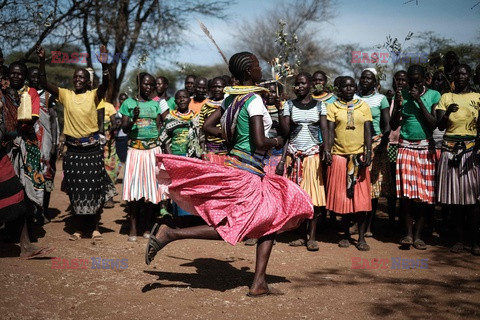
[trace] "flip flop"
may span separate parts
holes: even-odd
[[[339,247],[344,248],[348,248],[350,245],[350,241],[346,239],[342,239],[338,244]]]
[[[42,247],[44,248],[40,248],[33,253],[32,255],[26,256],[19,256],[23,259],[25,259],[27,260],[35,258],[44,257],[55,250],[55,248],[51,247]]]
[[[92,240],[95,241],[103,241],[103,237],[101,233],[99,231],[95,230],[94,232],[93,230],[92,236]]]
[[[74,232],[73,234],[69,236],[69,240],[72,241],[77,241],[81,239],[82,238],[82,234],[79,232]]]
[[[472,246],[471,253],[476,256],[480,256],[480,247],[478,246],[474,246],[473,248]]]
[[[463,243],[457,242],[459,243],[454,244],[450,249],[450,252],[455,253],[460,253],[464,251],[464,247]]]
[[[358,244],[357,242],[356,248],[360,251],[368,251],[370,250],[370,246],[365,242],[359,242]]]
[[[275,296],[284,295],[285,293],[277,289],[273,288],[269,288],[268,291],[260,294],[253,294],[249,292],[247,294],[248,297],[255,298],[265,297],[266,296],[273,295]]]
[[[155,223],[150,233],[150,237],[147,243],[145,254],[145,262],[148,266],[149,265],[157,253],[159,251],[167,244],[161,243],[159,242],[155,235],[156,235],[157,231],[158,231],[159,225],[158,223]],[[150,257],[150,249],[151,249],[155,250],[151,253],[152,256]]]
[[[399,243],[402,245],[413,245],[413,238],[410,236],[406,236],[402,238],[401,239]]]
[[[426,250],[427,248],[427,247],[424,241],[420,239],[418,239],[414,241],[413,246],[415,249],[420,250]]]
[[[304,246],[305,244],[305,240],[303,239],[299,239],[289,242],[289,246],[296,247]]]
[[[257,244],[258,240],[259,239],[250,238],[248,239],[244,242],[244,245],[249,246],[253,246]]]
[[[307,240],[307,250],[310,251],[317,251],[319,250],[319,246],[317,241],[313,240],[309,240],[308,242]]]

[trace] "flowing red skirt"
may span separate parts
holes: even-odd
[[[313,215],[313,205],[308,195],[296,184],[280,176],[268,175],[261,177],[243,170],[210,163],[201,160],[164,154],[157,155],[159,171],[158,176],[160,183],[167,183],[170,197],[183,209],[200,216],[211,226],[213,226],[224,240],[233,245],[245,238],[259,238],[266,235],[294,229],[298,227],[304,219],[311,219]]]

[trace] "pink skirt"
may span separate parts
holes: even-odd
[[[214,227],[224,240],[233,245],[245,238],[259,238],[269,234],[287,231],[297,228],[304,219],[311,219],[313,215],[313,205],[308,195],[296,184],[282,177],[274,175],[267,175],[263,177],[238,169],[210,163],[196,159],[164,154],[158,154],[157,159],[160,170],[158,176],[159,182],[168,184],[168,191],[170,196],[182,209],[202,217],[209,225]]]
[[[371,192],[370,171],[366,168],[359,168],[358,177],[354,189],[354,194],[353,198],[347,198],[347,160],[344,156],[333,155],[332,163],[327,170],[327,195],[328,193],[326,208],[338,214],[346,214],[373,210],[372,209],[371,204]]]

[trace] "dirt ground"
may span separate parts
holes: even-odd
[[[56,247],[51,257],[28,260],[18,259],[19,247],[8,243],[0,243],[0,319],[270,319],[372,319],[376,318],[417,319],[457,319],[480,318],[480,258],[469,253],[451,254],[442,238],[426,237],[428,251],[400,250],[397,244],[398,237],[370,239],[371,252],[360,252],[353,246],[343,250],[336,245],[340,237],[331,229],[319,234],[320,252],[309,252],[304,248],[289,247],[287,242],[295,236],[291,234],[280,235],[273,251],[268,269],[268,282],[286,294],[279,296],[269,296],[261,298],[250,298],[245,295],[253,278],[255,248],[239,244],[234,247],[220,241],[185,240],[170,244],[160,252],[150,266],[145,265],[144,254],[147,239],[140,237],[137,243],[127,243],[127,229],[125,208],[118,201],[113,209],[105,209],[102,219],[103,242],[92,243],[89,238],[74,242],[68,240],[70,214],[66,211],[69,199],[59,190],[61,173],[59,171],[51,203],[52,212],[57,214],[52,222],[34,230],[38,238],[38,245]],[[392,263],[392,258],[409,259],[427,259],[425,268],[407,269]],[[88,260],[83,269],[54,269],[59,261],[51,258]],[[352,269],[352,258],[369,260],[378,259],[383,268],[373,269]],[[114,268],[98,269],[92,258],[121,260]],[[385,216],[381,209],[378,216]]]

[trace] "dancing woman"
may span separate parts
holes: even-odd
[[[268,150],[275,147],[280,148],[284,142],[282,137],[266,138],[272,122],[261,98],[258,94],[266,89],[254,86],[262,77],[258,60],[255,55],[248,52],[241,52],[232,56],[229,62],[229,70],[242,86],[225,88],[229,95],[224,102],[206,121],[204,128],[210,134],[218,136],[222,134],[216,126],[223,112],[222,125],[224,136],[231,147],[225,167],[199,160],[171,155],[159,155],[160,176],[170,180],[169,190],[171,198],[185,207],[187,211],[200,215],[208,225],[173,230],[165,225],[154,227],[146,249],[146,263],[149,264],[157,252],[170,242],[182,239],[222,239],[233,245],[245,237],[258,238],[254,281],[249,290],[249,296],[260,296],[274,293],[266,283],[266,270],[276,233],[296,228],[303,220],[312,218],[313,210],[311,201],[306,193],[298,186],[285,178],[274,175],[265,175],[262,166],[262,160]]]
[[[93,240],[102,240],[103,238],[99,231],[99,220],[104,204],[116,194],[115,187],[106,173],[103,156],[103,149],[101,145],[105,142],[104,129],[104,109],[98,107],[98,103],[103,98],[108,86],[109,78],[108,66],[105,56],[99,57],[102,61],[103,79],[98,89],[90,90],[91,84],[89,72],[81,67],[74,70],[73,79],[74,90],[62,89],[47,81],[45,66],[45,49],[37,45],[37,54],[40,60],[39,69],[40,85],[52,95],[57,96],[59,100],[64,106],[64,127],[63,132],[66,137],[67,151],[63,160],[63,165],[65,186],[70,199],[73,211],[76,216],[91,217],[88,233],[93,230],[92,236]],[[77,241],[83,236],[79,229],[71,235],[70,240]],[[103,45],[100,50],[104,56],[107,52],[106,49]]]

